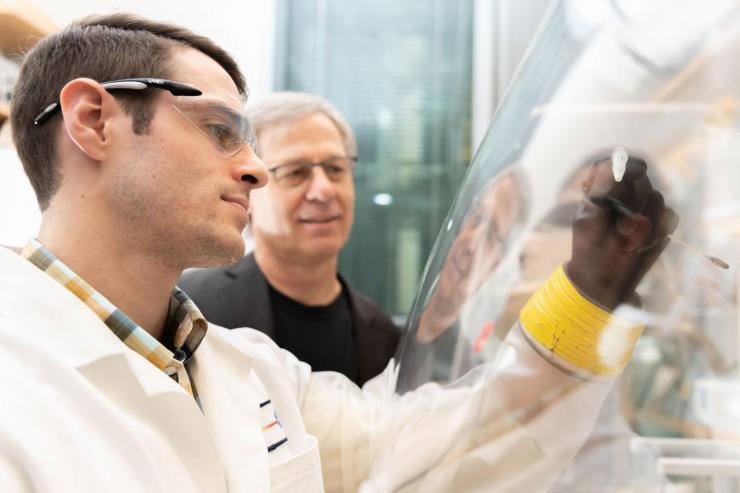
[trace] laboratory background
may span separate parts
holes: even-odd
[[[253,99],[276,90],[306,91],[323,95],[338,107],[357,135],[359,162],[356,178],[356,222],[350,242],[343,250],[339,268],[351,284],[377,301],[386,312],[403,317],[410,309],[427,257],[471,158],[486,131],[497,102],[501,99],[548,4],[547,0],[458,2],[410,0],[406,1],[348,2],[317,0],[263,0],[195,2],[97,1],[2,1],[2,62],[0,119],[4,119],[17,67],[12,58],[37,36],[92,13],[128,11],[185,25],[228,48],[245,72]],[[3,181],[15,180],[1,198],[4,210],[11,206],[15,213],[2,219],[0,244],[22,245],[36,229],[39,220],[32,193],[23,176],[3,166]],[[13,160],[7,127],[1,142],[3,164]]]
[[[273,0],[149,1],[0,0],[0,244],[19,249],[38,228],[41,214],[13,147],[7,116],[21,55],[39,37],[88,14],[127,11],[181,24],[213,39],[232,53],[246,74],[252,98],[283,89],[321,94],[337,106],[357,134],[356,203],[354,231],[340,257],[340,271],[353,286],[376,301],[405,332],[396,356],[401,366],[396,390],[403,392],[432,381],[453,385],[480,362],[495,362],[506,357],[505,337],[527,300],[558,265],[570,258],[571,225],[582,193],[580,186],[586,166],[602,155],[617,161],[635,153],[650,163],[651,181],[681,218],[672,240],[636,290],[642,301],[635,309],[648,322],[629,363],[611,392],[588,439],[551,488],[553,492],[608,492],[727,493],[740,491],[740,326],[738,279],[740,262],[740,19],[740,2],[735,1],[531,0]]]

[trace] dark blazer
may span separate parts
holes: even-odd
[[[199,269],[187,272],[179,279],[178,286],[190,296],[208,321],[227,328],[250,327],[265,333],[274,339],[275,330],[267,281],[257,264],[252,253],[246,256],[236,265],[222,268]],[[340,280],[350,301],[358,368],[358,385],[362,384],[382,371],[395,352],[401,332],[373,301],[350,287],[340,276]]]

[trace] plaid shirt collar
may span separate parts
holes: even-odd
[[[189,297],[176,286],[173,290],[170,301],[164,339],[171,341],[171,351],[134,322],[58,259],[51,252],[35,239],[31,239],[22,251],[22,256],[64,286],[88,306],[109,328],[122,342],[170,376],[190,394],[194,393],[184,364],[193,354],[204,338],[208,327],[206,320]]]

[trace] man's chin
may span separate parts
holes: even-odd
[[[345,245],[348,239],[349,238],[335,234],[331,235],[307,235],[295,236],[293,239],[293,244],[302,245],[302,249],[308,252],[316,253],[337,254]]]
[[[299,254],[304,259],[319,263],[337,258],[342,247],[342,246],[335,243],[329,243],[323,244],[312,245],[308,248],[303,249]]]
[[[244,239],[240,236],[232,238],[215,238],[205,239],[199,243],[198,253],[193,260],[194,265],[188,266],[198,268],[219,267],[228,266],[236,264],[244,257],[245,251],[245,246]]]

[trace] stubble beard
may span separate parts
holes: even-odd
[[[232,240],[226,240],[224,235],[216,235],[212,228],[206,228],[210,231],[204,231],[200,234],[196,234],[191,238],[189,251],[183,252],[183,257],[190,264],[186,267],[218,267],[232,265],[238,262],[244,256],[245,250],[244,240],[240,238]]]
[[[235,232],[230,234],[226,229],[234,226],[226,225],[219,226],[218,218],[214,215],[208,218],[199,226],[194,226],[188,222],[189,211],[174,207],[174,201],[164,197],[134,177],[130,177],[125,183],[115,189],[112,204],[118,215],[123,237],[132,246],[132,250],[140,252],[169,269],[181,271],[187,268],[223,266],[237,263],[244,255],[245,246],[243,238]]]

